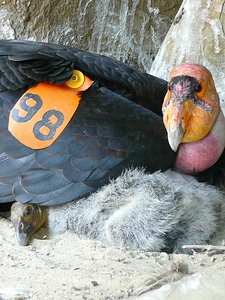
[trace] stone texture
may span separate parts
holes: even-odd
[[[134,299],[135,300],[160,300],[164,299],[169,300],[188,300],[192,299],[197,300],[210,300],[214,299],[217,300],[221,299],[225,299],[225,271],[216,271],[212,272],[207,272],[197,273],[191,276],[185,278],[179,281],[173,283],[167,284],[158,289],[148,292]]]
[[[174,17],[183,0],[174,0],[170,1],[164,0],[130,0],[126,1],[110,0],[51,0],[39,1],[17,0],[2,0],[0,6],[0,38],[25,39],[49,42],[60,43],[103,54],[114,57],[120,60],[129,62],[135,66],[144,70],[149,70],[153,60],[172,22]]]
[[[224,61],[225,53],[225,6],[224,0],[216,0],[212,1],[208,0],[198,0],[194,1],[188,0],[184,0],[183,4],[178,12],[170,29],[151,68],[150,72],[157,76],[167,79],[170,71],[172,67],[183,62],[193,62],[203,64],[212,72],[218,93],[219,93],[223,109],[225,109],[224,100],[225,102],[225,65]]]

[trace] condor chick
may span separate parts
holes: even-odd
[[[164,173],[159,172],[152,174],[148,174],[141,170],[136,169],[125,171],[122,175],[88,197],[57,207],[40,208],[29,204],[14,203],[11,212],[11,217],[16,230],[18,243],[25,246],[32,238],[35,231],[46,224],[51,235],[70,230],[82,237],[100,240],[107,245],[119,247],[128,247],[135,250],[176,252],[183,253],[182,246],[186,244],[203,244],[208,242],[210,238],[217,230],[221,221],[224,220],[224,195],[215,188],[198,182],[191,176],[179,174],[169,170]]]

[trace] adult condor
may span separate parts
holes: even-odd
[[[1,40],[0,45],[0,161],[0,202],[8,202],[16,200],[24,203],[28,202],[45,205],[56,205],[80,198],[94,191],[117,176],[126,168],[131,167],[144,166],[147,171],[165,170],[173,166],[176,158],[177,166],[189,173],[201,171],[210,167],[218,159],[224,148],[224,121],[219,106],[219,100],[211,75],[208,70],[201,66],[190,64],[181,65],[172,71],[167,91],[167,82],[135,69],[128,65],[107,57],[64,46],[29,41]],[[163,102],[164,122],[168,132],[169,142],[173,150],[169,146],[161,115]],[[193,154],[197,146],[199,153],[196,160]],[[203,157],[203,166],[194,163]],[[203,156],[202,148],[210,150]],[[175,152],[181,142],[177,156]],[[214,134],[209,134],[215,126]],[[195,142],[201,139],[201,143]]]
[[[167,134],[162,121],[161,112],[162,100],[166,92],[167,85],[165,81],[143,73],[127,65],[106,57],[63,46],[28,41],[4,40],[0,42],[0,195],[0,202],[18,201],[24,203],[32,203],[44,205],[57,205],[81,198],[97,189],[119,175],[125,168],[143,166],[149,171],[165,170],[173,166],[176,154],[170,147],[167,140]]]
[[[163,80],[142,72],[128,65],[110,58],[65,46],[28,41],[2,40],[0,46],[0,203],[6,203],[16,201],[23,203],[39,204],[43,206],[51,206],[63,204],[86,196],[120,175],[122,171],[129,168],[144,167],[147,172],[163,171],[174,167],[185,173],[201,173],[203,181],[218,179],[218,169],[223,167],[223,157],[212,169],[208,169],[218,160],[223,151],[225,142],[225,131],[224,118],[219,105],[219,99],[210,72],[203,66],[187,63],[173,69],[168,83]],[[207,169],[206,174],[201,172]]]

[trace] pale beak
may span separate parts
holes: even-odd
[[[181,141],[185,131],[183,127],[182,120],[182,110],[183,108],[181,104],[177,102],[173,102],[171,101],[169,110],[171,118],[168,119],[167,124],[168,141],[170,146],[172,150],[176,152]]]
[[[26,225],[24,225],[23,221],[19,221],[18,224],[15,229],[16,231],[16,237],[19,245],[22,246],[27,246],[29,242],[30,238],[32,234],[32,229],[30,224]]]
[[[181,142],[182,136],[183,138],[184,131],[183,127],[181,123],[179,123],[176,127],[172,126],[169,123],[168,132],[168,141],[170,146],[172,150],[176,152]]]

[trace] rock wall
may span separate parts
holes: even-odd
[[[153,60],[182,2],[182,0],[103,0],[47,0],[43,1],[13,0],[2,0],[0,6],[0,38],[15,39],[25,39],[59,43],[76,47],[114,57],[120,60],[128,62],[139,68],[145,70],[149,70]]]
[[[225,0],[194,0],[184,0],[167,35],[152,65],[150,72],[157,76],[167,79],[170,71],[172,67],[183,62],[193,62],[203,64],[212,72],[215,82],[217,90],[220,96],[221,104],[224,111],[225,111]]]

